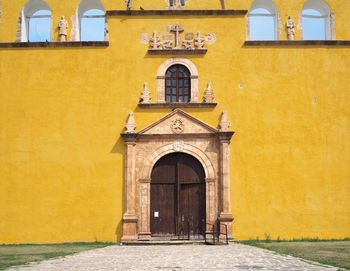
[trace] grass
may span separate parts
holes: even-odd
[[[321,241],[317,239],[311,239],[313,240],[289,241],[275,241],[267,240],[263,241],[253,240],[240,242],[242,243],[274,251],[280,254],[293,256],[316,262],[323,264],[330,265],[350,270],[350,240],[334,241]]]
[[[67,243],[63,244],[31,245],[0,245],[0,271],[10,267],[27,264],[32,262],[36,262],[69,255],[83,251],[99,248],[105,247],[113,244],[111,243]]]

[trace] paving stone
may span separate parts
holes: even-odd
[[[269,251],[240,244],[231,244],[227,246],[183,245],[173,246],[121,246],[117,245],[99,249],[82,252],[77,254],[61,258],[45,261],[27,266],[8,269],[8,271],[99,271],[107,270],[110,271],[124,270],[173,271],[211,270],[222,271],[226,270],[239,271],[257,271],[261,270],[278,271],[335,271],[341,269],[314,264],[289,256],[281,256]]]

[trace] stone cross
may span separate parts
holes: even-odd
[[[174,32],[175,34],[175,48],[178,49],[180,48],[180,33],[184,31],[184,27],[181,25],[175,24],[177,25],[170,26],[170,32]]]

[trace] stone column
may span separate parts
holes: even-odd
[[[137,226],[138,218],[136,214],[136,191],[135,168],[135,154],[136,138],[136,134],[122,134],[125,142],[125,161],[124,165],[125,179],[125,211],[123,215],[123,235],[121,241],[123,242],[128,241],[137,240]]]
[[[151,179],[140,179],[139,182],[140,190],[139,188],[140,194],[140,214],[139,227],[139,231],[138,236],[140,240],[150,240],[151,238],[150,225],[150,191]]]
[[[220,222],[227,225],[229,238],[232,239],[232,224],[233,218],[231,210],[230,189],[230,181],[231,183],[230,174],[230,140],[234,132],[219,132],[220,147],[220,151],[219,162],[220,166],[219,170],[220,174],[220,196],[221,202],[219,218]]]
[[[206,224],[207,222],[206,229],[206,234],[210,234],[212,230],[212,226],[210,225],[214,225],[217,216],[216,209],[217,211],[216,204],[216,200],[215,183],[216,179],[207,178],[206,181]]]

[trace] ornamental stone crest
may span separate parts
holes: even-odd
[[[204,50],[207,44],[211,45],[216,42],[216,35],[213,33],[209,33],[204,35],[200,32],[192,33],[186,33],[183,25],[177,24],[172,25],[168,25],[166,29],[167,33],[161,33],[155,30],[151,35],[144,32],[141,36],[141,42],[149,45],[149,50],[172,50],[176,49],[199,50]]]
[[[182,119],[178,118],[179,119],[175,119],[171,124],[171,130],[176,134],[180,134],[184,132],[184,124]]]

